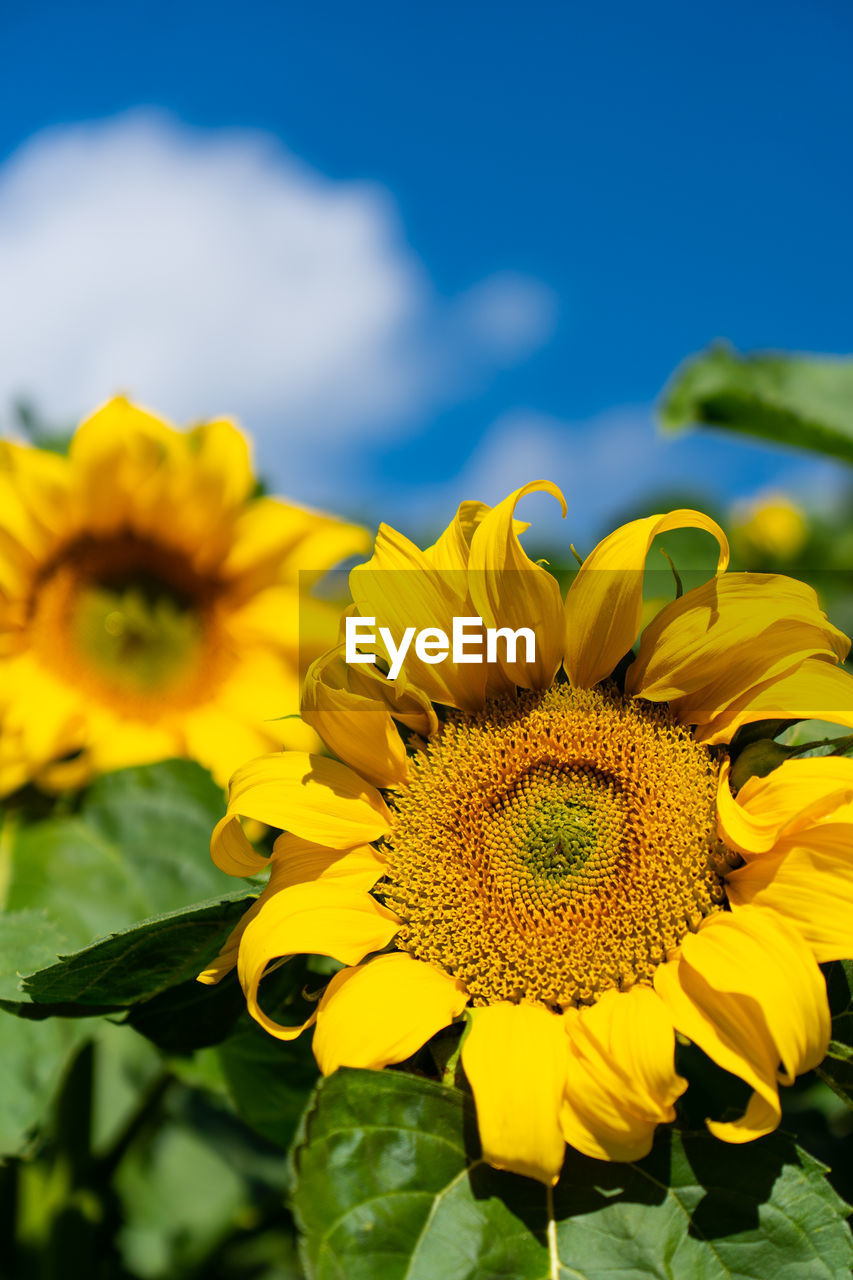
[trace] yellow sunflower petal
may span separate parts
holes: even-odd
[[[230,579],[250,578],[256,589],[283,580],[295,581],[299,570],[325,571],[345,557],[362,552],[367,544],[366,530],[326,514],[301,507],[273,497],[266,497],[254,501],[243,510],[235,524],[233,544],[222,567],[223,576]]]
[[[60,679],[32,654],[26,652],[0,664],[0,705],[2,709],[3,733],[17,738],[19,748],[34,765],[44,764],[80,746],[85,736],[82,727],[85,719],[86,701],[80,691]]]
[[[268,866],[269,859],[256,851],[244,832],[237,815],[227,813],[215,826],[211,837],[210,850],[213,861],[221,870],[230,875],[241,877],[250,877]]]
[[[823,821],[843,822],[853,820],[853,759],[842,757],[788,759],[765,777],[750,777],[734,798],[729,786],[730,766],[726,759],[720,771],[717,804],[718,831],[726,846],[747,856],[767,853],[784,836],[806,831]]]
[[[349,678],[350,670],[343,658],[344,646],[338,646],[314,662],[308,671],[303,689],[301,710],[302,718],[318,732],[329,749],[377,787],[394,787],[405,782],[408,771],[406,750],[385,702],[354,692]]]
[[[240,944],[248,926],[258,915],[269,899],[283,887],[281,869],[273,863],[269,880],[263,891],[246,910],[226,940],[217,956],[197,976],[196,980],[206,985],[215,985],[237,966]]]
[[[436,569],[453,570],[466,569],[469,563],[471,543],[475,532],[485,517],[492,509],[489,505],[476,501],[469,500],[461,503],[453,520],[437,541],[425,551],[425,555]],[[516,534],[524,533],[529,526],[526,522],[514,520],[513,527]]]
[[[313,1046],[316,1059],[325,1076],[342,1066],[381,1069],[390,1064],[404,1061],[462,1012],[467,1000],[467,992],[462,984],[441,971],[404,953],[397,952],[379,956],[365,964],[344,970],[333,977],[318,1007]]]
[[[268,965],[275,960],[297,954],[314,954],[328,956],[346,965],[356,965],[369,953],[381,950],[388,945],[399,927],[398,918],[367,894],[345,883],[319,881],[295,885],[273,893],[246,927],[239,945],[238,973],[251,1015],[272,1034],[283,1039],[294,1038],[307,1023],[297,1029],[282,1027],[262,1011],[258,998],[259,984]]]
[[[80,425],[71,440],[68,454],[72,471],[71,501],[75,518],[88,532],[113,530],[130,522],[136,525],[144,510],[160,497],[163,484],[168,484],[171,471],[163,466],[165,459],[184,449],[180,434],[158,417],[119,396],[104,405]]]
[[[818,1064],[825,1054],[831,1030],[824,978],[800,932],[775,914],[755,907],[744,907],[736,912],[709,917],[697,933],[686,937],[676,958],[656,969],[655,988],[669,1010],[676,1029],[695,1042],[717,1064],[745,1081],[756,1094],[743,1117],[731,1123],[708,1121],[708,1128],[716,1135],[730,1142],[746,1142],[776,1128],[780,1117],[777,1078],[787,1082]]]
[[[196,460],[196,482],[197,498],[215,512],[231,511],[243,503],[251,494],[255,483],[253,474],[248,440],[235,424],[227,420],[214,420],[199,425],[186,434],[187,443]]]
[[[828,622],[812,587],[781,575],[736,573],[703,584],[666,606],[644,630],[637,658],[626,674],[626,692],[655,701],[669,701],[678,719],[687,724],[705,723],[748,690],[789,669],[804,658],[822,655],[843,660],[850,646],[846,637]]]
[[[368,891],[383,874],[385,863],[369,844],[347,852],[328,849],[285,833],[276,840],[270,863],[270,877],[262,893],[248,909],[229,936],[218,956],[199,976],[198,980],[207,984],[216,983],[237,964],[239,945],[246,928],[271,898],[282,890],[300,884],[315,882],[332,883],[355,890]]]
[[[221,869],[233,875],[247,875],[258,869],[258,859],[239,827],[239,816],[251,818],[331,848],[346,849],[381,837],[389,831],[389,813],[379,792],[345,765],[319,756],[294,751],[263,756],[240,767],[231,780],[227,815],[216,826],[211,844],[212,858]]]
[[[471,541],[476,530],[491,508],[487,505],[477,501],[466,501],[461,503],[453,520],[434,545],[426,549],[424,555],[436,569],[449,571],[466,569],[469,561]]]
[[[66,519],[70,469],[66,457],[30,446],[18,445],[0,440],[0,510],[2,514],[0,557],[7,564],[8,574],[0,572],[0,580],[8,589],[16,584],[20,586],[26,576],[26,570],[48,551],[62,533]]]
[[[467,575],[464,569],[436,567],[425,553],[401,533],[382,523],[377,534],[373,556],[367,563],[355,567],[350,574],[350,590],[359,615],[374,620],[371,630],[377,639],[372,651],[391,657],[380,641],[379,628],[390,631],[395,646],[400,646],[408,630],[439,629],[451,638],[454,616],[468,616],[467,593]],[[401,669],[408,682],[424,692],[435,702],[475,710],[482,705],[487,671],[485,664],[458,665],[449,659],[436,663],[427,662],[418,657],[413,642],[408,650]]]
[[[548,1185],[556,1184],[563,1162],[565,1146],[560,1117],[567,1077],[568,1047],[564,1019],[540,1006],[502,1002],[472,1010],[472,1026],[462,1048],[462,1062],[475,1099],[480,1138],[484,1157],[493,1166],[538,1179]]]
[[[781,840],[773,853],[752,859],[743,867],[726,877],[727,894],[734,910],[750,905],[770,911],[789,922],[805,940],[818,963],[853,956],[853,827],[848,823],[830,823]]]
[[[645,559],[654,538],[663,532],[683,528],[705,529],[716,538],[720,548],[716,573],[721,574],[728,564],[729,550],[725,535],[717,523],[698,511],[682,509],[629,522],[602,540],[584,561],[568,593],[565,609],[566,641],[565,668],[573,687],[590,688],[609,675],[631,648],[640,630]]]
[[[675,1119],[674,1103],[688,1085],[676,1072],[674,1065],[675,1036],[671,1018],[661,999],[649,987],[637,986],[626,992],[607,991],[594,1006],[575,1011],[567,1021],[569,1051],[566,1094],[561,1114],[562,1131],[567,1142],[581,1152],[596,1159],[629,1161],[641,1158],[651,1150],[656,1125]]]
[[[372,701],[380,701],[386,705],[394,720],[424,737],[428,737],[437,732],[438,718],[434,705],[425,693],[411,684],[403,672],[393,683],[374,665],[350,667],[349,685],[353,692]]]
[[[245,708],[241,717],[239,711],[230,709],[225,698],[221,697],[215,701],[187,711],[180,726],[182,754],[186,754],[202,763],[222,787],[226,788],[236,769],[245,761],[256,757],[281,743],[265,731],[262,717],[253,718]]]
[[[561,662],[563,630],[561,593],[557,581],[548,570],[530,560],[519,541],[514,514],[518,501],[534,492],[547,492],[559,501],[564,518],[568,509],[561,490],[551,482],[541,480],[532,482],[516,490],[482,518],[472,536],[469,561],[469,591],[476,610],[487,628],[532,629],[535,636],[535,661],[530,664],[521,659],[526,657],[524,645],[520,644],[517,661],[509,661],[506,647],[499,642],[497,650],[500,668],[510,684],[528,688],[544,688],[550,684]]]
[[[289,834],[283,834],[276,839],[271,864],[278,886],[282,887],[319,880],[345,883],[351,887],[366,890],[371,889],[382,876],[386,865],[385,859],[370,845],[364,845],[345,851],[325,847]]]
[[[86,752],[93,772],[98,773],[170,758],[180,753],[180,736],[174,724],[165,719],[160,723],[122,717],[109,708],[93,705],[88,708],[86,739]]]
[[[696,739],[708,745],[727,744],[742,725],[765,719],[818,719],[853,727],[853,677],[846,670],[823,658],[809,657],[787,672],[744,693],[708,722],[698,725],[695,731]]]

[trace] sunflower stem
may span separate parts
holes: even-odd
[[[456,1045],[444,1065],[441,1077],[442,1084],[449,1087],[454,1087],[456,1083],[456,1076],[463,1046],[472,1025],[471,1019],[466,1010],[465,1017],[465,1022]]]
[[[549,1183],[546,1187],[547,1219],[547,1237],[549,1256],[549,1280],[560,1280],[560,1266],[557,1248],[556,1223],[554,1205],[553,1188]]]

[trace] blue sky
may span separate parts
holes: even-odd
[[[352,419],[322,396],[275,410],[283,388],[214,411],[236,411],[258,438],[261,458],[281,487],[296,484],[304,498],[425,523],[464,495],[459,486],[527,480],[524,438],[536,473],[555,454],[555,470],[574,491],[580,528],[588,532],[656,486],[731,497],[776,481],[813,490],[833,477],[790,454],[696,437],[666,449],[653,439],[648,409],[678,361],[720,335],[742,348],[773,347],[842,353],[853,350],[853,254],[850,250],[853,11],[841,0],[688,6],[681,3],[350,4],[49,4],[6,5],[0,23],[5,66],[0,93],[0,227],[21,257],[45,260],[43,245],[25,247],[15,208],[54,210],[43,234],[85,258],[86,242],[60,222],[63,189],[74,189],[78,220],[86,214],[86,191],[105,214],[92,167],[139,147],[159,175],[173,134],[195,156],[204,137],[258,147],[258,132],[278,140],[295,169],[324,184],[352,264],[362,239],[370,240],[385,317],[376,327],[385,365],[365,348],[323,364],[320,380],[363,406]],[[36,397],[42,360],[48,409],[58,412],[64,353],[45,346],[21,356],[22,384],[0,384]],[[110,121],[112,142],[78,179],[64,170],[80,138],[73,125]],[[313,416],[341,421],[321,439],[328,458],[321,468],[287,457]],[[348,297],[370,293],[361,267],[346,267]],[[221,391],[239,402],[253,365],[248,362]],[[28,168],[7,191],[3,217],[3,177],[24,155]],[[404,351],[388,352],[394,323],[411,331]],[[83,412],[74,378],[68,373],[68,412]],[[14,278],[23,296],[43,286],[23,271]],[[68,326],[82,325],[66,291],[52,308],[69,308]],[[151,355],[151,391],[170,389]],[[353,313],[353,333],[363,336],[373,321]],[[362,440],[361,470],[350,466],[353,441]],[[323,222],[325,206],[305,210],[307,221]],[[278,269],[299,269],[308,249]],[[78,296],[86,287],[84,270],[72,278]],[[255,173],[278,163],[273,149]],[[133,378],[145,384],[150,370],[141,364]],[[151,401],[142,384],[126,389]]]

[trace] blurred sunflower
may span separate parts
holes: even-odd
[[[732,511],[730,528],[733,544],[743,555],[753,557],[762,555],[773,560],[789,560],[800,553],[808,540],[809,528],[805,512],[792,498],[783,492],[772,491],[757,495],[753,499],[738,503]]]
[[[67,457],[28,446],[0,442],[0,791],[6,793],[30,779],[49,787],[79,784],[98,771],[175,756],[193,756],[224,782],[242,759],[286,742],[303,746],[307,726],[271,720],[298,708],[298,568],[324,569],[366,545],[363,530],[273,498],[256,497],[246,438],[228,421],[214,421],[183,433],[123,399],[114,399],[82,424],[72,439]],[[316,618],[303,620],[303,643],[317,655],[334,636],[334,614],[318,605]]]
[[[451,629],[452,616],[479,616],[488,627],[534,627],[536,663],[434,665],[411,654],[393,686],[376,667],[346,666],[335,649],[314,664],[303,692],[303,714],[340,760],[291,752],[250,761],[232,779],[228,812],[213,834],[212,856],[230,874],[246,875],[266,865],[242,833],[240,814],[287,830],[274,845],[269,884],[201,980],[213,982],[236,963],[252,1015],[275,1036],[288,1040],[304,1029],[275,1023],[259,1006],[259,983],[268,966],[298,952],[330,956],[342,963],[304,1027],[315,1024],[314,1050],[322,1072],[402,1062],[466,1011],[461,1060],[474,1096],[485,1159],[552,1184],[559,1175],[566,1141],[591,1157],[632,1161],[649,1151],[657,1124],[671,1121],[686,1083],[674,1069],[675,1034],[681,1033],[752,1090],[745,1112],[735,1120],[708,1120],[712,1133],[737,1144],[767,1133],[780,1122],[779,1086],[822,1060],[831,1026],[820,962],[853,953],[853,759],[792,759],[732,791],[729,743],[740,727],[771,718],[829,718],[853,725],[853,679],[840,666],[850,643],[823,615],[812,588],[783,576],[725,573],[729,551],[722,529],[698,511],[680,510],[631,522],[604,539],[583,562],[564,601],[555,577],[523,553],[514,516],[517,501],[532,490],[560,491],[542,481],[520,489],[495,508],[467,502],[436,545],[425,551],[383,525],[371,561],[349,578],[355,609],[398,635],[403,624]],[[716,576],[670,603],[640,633],[644,563],[654,536],[683,526],[707,530],[720,544]]]

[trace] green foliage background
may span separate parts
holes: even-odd
[[[853,1269],[848,1203],[853,1197],[853,965],[826,966],[834,1021],[830,1055],[820,1069],[784,1092],[783,1130],[746,1147],[729,1147],[709,1137],[702,1121],[742,1105],[742,1087],[688,1045],[679,1047],[679,1068],[691,1081],[674,1128],[660,1132],[650,1157],[634,1165],[605,1165],[570,1151],[551,1206],[539,1183],[495,1172],[480,1158],[472,1102],[459,1072],[451,1085],[438,1079],[453,1047],[453,1033],[397,1071],[340,1071],[320,1085],[308,1041],[273,1041],[249,1018],[234,974],[211,990],[193,977],[214,955],[260,885],[226,878],[208,859],[209,836],[224,807],[223,795],[204,771],[188,761],[171,761],[101,777],[86,792],[50,799],[26,789],[5,804],[0,832],[0,1242],[3,1280],[56,1280],[76,1275],[115,1280],[510,1280],[768,1277],[839,1280]],[[662,404],[662,421],[669,430],[693,423],[756,434],[853,462],[853,364],[772,356],[747,359],[718,346],[680,370]],[[785,571],[813,582],[834,622],[853,630],[853,502],[843,524],[818,514],[793,560],[735,566]],[[268,978],[271,1009],[292,1020],[329,972],[328,962],[303,957]],[[838,728],[787,726],[779,741],[804,743]],[[677,568],[688,577],[695,560],[689,535],[676,550]]]

